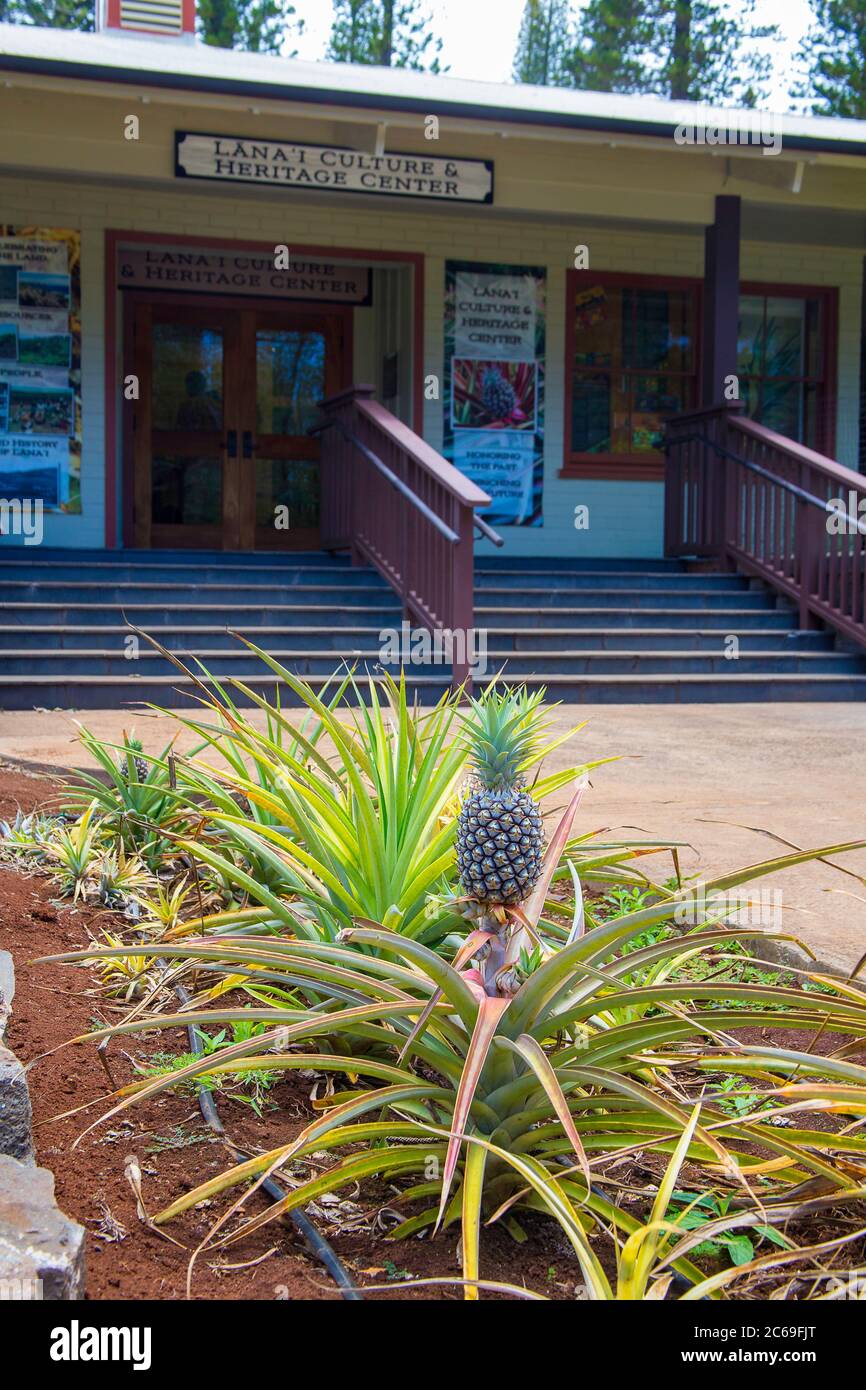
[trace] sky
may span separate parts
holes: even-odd
[[[497,82],[509,81],[525,0],[426,0],[425,7],[432,16],[436,32],[444,41],[441,60],[452,76]],[[783,37],[782,42],[770,46],[774,56],[774,79],[767,105],[786,111],[790,104],[788,93],[794,54],[810,22],[809,0],[757,0],[755,21],[760,24],[777,24]],[[297,11],[305,18],[305,33],[293,42],[301,58],[315,60],[323,57],[331,27],[332,7],[329,0],[294,0]],[[732,7],[736,10],[738,0],[732,0]]]

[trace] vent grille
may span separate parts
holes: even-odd
[[[183,30],[183,0],[120,0],[120,28],[142,29],[165,34],[181,34]]]

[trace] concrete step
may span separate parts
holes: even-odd
[[[62,605],[85,604],[98,599],[101,606],[163,603],[168,606],[195,602],[195,606],[214,602],[229,611],[245,604],[306,606],[329,603],[338,608],[373,603],[393,594],[383,581],[349,585],[324,583],[251,584],[247,582],[200,582],[193,589],[172,582],[37,581],[0,581],[0,610],[8,603],[35,602]],[[707,608],[741,607],[768,610],[776,606],[775,599],[763,589],[608,588],[503,588],[478,585],[475,598],[479,608],[502,607],[524,609],[572,607],[576,602],[598,609],[620,607],[681,609],[698,605]]]
[[[516,570],[529,573],[538,572],[576,572],[585,573],[602,572],[665,573],[672,575],[679,575],[693,572],[691,566],[682,560],[669,558],[611,557],[552,557],[543,555],[531,557],[516,557],[506,551],[476,554],[475,571],[503,571]]]
[[[145,605],[137,604],[109,605],[96,603],[60,605],[35,602],[11,603],[0,606],[0,614],[6,624],[40,627],[62,625],[123,626],[124,620],[146,630],[178,625],[182,622],[188,630],[221,622],[226,629],[250,632],[259,627],[289,622],[308,627],[327,625],[342,629],[359,623],[379,629],[400,626],[402,611],[397,597],[386,592],[380,605],[354,605],[341,608],[330,604],[306,605],[302,607],[241,605],[228,609],[225,604],[169,605]]]
[[[674,573],[667,571],[634,571],[614,569],[593,571],[577,570],[496,570],[476,568],[476,592],[490,588],[538,590],[543,588],[556,590],[617,589],[683,590],[744,591],[755,585],[745,575],[722,573]]]
[[[793,649],[799,651],[827,651],[833,648],[833,637],[825,631],[799,631],[790,627],[748,629],[669,627],[650,627],[630,628],[622,626],[606,628],[491,629],[489,644],[501,651],[520,653],[544,653],[570,649],[633,652],[684,651],[723,654],[729,637],[736,636],[741,651],[787,652]],[[4,640],[0,631],[0,649]]]
[[[47,586],[67,586],[76,590],[85,574],[87,581],[105,586],[172,585],[185,595],[202,586],[238,586],[245,589],[286,591],[297,586],[321,585],[342,588],[387,588],[387,582],[370,569],[290,564],[259,566],[207,563],[191,571],[190,565],[142,565],[117,562],[0,561],[0,593],[6,585]],[[665,571],[561,571],[477,570],[476,589],[524,590],[530,583],[532,592],[636,589],[655,590],[742,592],[756,586],[744,576],[724,574],[675,574]]]
[[[589,705],[600,703],[714,703],[740,701],[770,702],[860,700],[866,698],[866,675],[807,674],[626,675],[572,676],[560,674],[525,681],[529,688],[545,687],[550,699]],[[127,676],[85,676],[65,679],[47,675],[10,677],[0,674],[0,710],[41,708],[78,710],[106,708],[132,708],[149,702],[168,707],[195,708],[193,682],[178,674],[140,679]],[[422,701],[435,701],[447,687],[447,680],[437,676],[419,677],[407,676],[407,688]],[[296,704],[295,696],[273,677],[262,676],[248,683],[252,689],[273,700],[280,684],[280,700],[287,708]],[[314,687],[328,683],[326,677],[314,676],[309,681]],[[237,691],[238,703],[245,703],[247,698]],[[476,685],[481,690],[487,681],[481,679]]]
[[[729,636],[736,636],[741,652],[825,652],[833,649],[833,637],[827,632],[764,628],[729,632],[726,628],[582,628],[536,628],[492,629],[490,645],[503,655],[557,652],[564,650],[640,652],[681,651],[723,654]],[[23,624],[0,624],[0,652],[51,651],[74,652],[90,649],[120,649],[131,634],[127,624],[65,624],[30,626]],[[395,626],[392,614],[383,626],[368,625],[347,627],[290,625],[240,628],[241,635],[270,650],[280,650],[288,653],[313,649],[342,653],[347,650],[372,650],[380,645],[382,629]],[[153,629],[161,644],[172,650],[194,649],[204,656],[227,648],[230,642],[227,626],[181,625]]]
[[[260,551],[255,552],[202,549],[173,550],[169,549],[121,549],[117,550],[62,548],[41,546],[37,548],[3,544],[0,548],[0,561],[34,563],[64,564],[81,567],[96,564],[126,564],[144,568],[165,565],[184,567],[194,574],[204,565],[234,565],[249,570],[271,567],[282,564],[324,566],[337,570],[352,568],[349,552],[302,551],[282,552]],[[663,563],[679,567],[677,560]]]
[[[530,615],[537,629],[596,628],[718,629],[732,634],[748,628],[785,630],[797,626],[792,608],[690,607],[540,607],[528,614],[525,607],[491,607],[480,604],[475,611],[475,626],[489,631],[508,630],[524,626]]]
[[[594,608],[630,607],[672,609],[693,607],[716,608],[741,607],[767,610],[776,607],[775,597],[762,588],[731,591],[701,588],[690,590],[678,586],[653,589],[639,587],[615,589],[600,588],[562,589],[525,587],[512,589],[480,585],[475,590],[477,608],[507,608],[526,609],[572,607],[576,602]]]
[[[102,604],[141,604],[163,602],[168,605],[189,602],[218,604],[226,611],[245,603],[306,604],[330,604],[335,607],[374,603],[394,594],[383,581],[361,585],[293,583],[284,585],[237,583],[197,583],[194,588],[171,583],[113,583],[84,581],[76,582],[29,582],[5,581],[0,584],[0,609],[6,604],[23,601],[62,604],[94,602],[98,598]]]
[[[103,585],[171,584],[187,595],[202,585],[240,585],[251,588],[269,587],[282,590],[297,585],[324,585],[345,588],[363,587],[388,588],[386,581],[369,569],[332,565],[296,564],[293,559],[278,565],[250,565],[210,562],[194,568],[184,564],[151,564],[144,566],[136,563],[95,561],[80,562],[60,561],[11,561],[0,558],[0,589],[7,584],[50,585],[78,585],[84,576]]]
[[[143,568],[172,566],[195,572],[204,566],[231,567],[253,570],[272,568],[288,564],[347,570],[353,569],[348,552],[263,552],[200,550],[73,549],[41,546],[37,548],[3,543],[0,547],[0,563],[67,565],[79,569],[83,566],[118,564]],[[712,570],[695,571],[680,560],[659,558],[622,558],[524,557],[496,553],[476,558],[476,571],[505,571],[559,573],[644,573],[684,575],[696,572],[714,574]],[[362,569],[362,573],[371,574],[370,569]]]
[[[568,650],[517,655],[492,649],[486,655],[486,672],[502,669],[506,678],[601,675],[739,674],[866,674],[866,658],[839,652],[747,652],[732,660],[720,652],[658,651],[650,653]],[[72,652],[61,650],[14,650],[3,652],[2,668],[4,676],[61,675],[72,679],[81,676],[114,676],[148,680],[156,676],[169,676],[176,669],[171,661],[151,649],[142,647],[134,659],[127,658],[120,642],[113,648],[92,648]],[[347,664],[372,672],[385,668],[398,676],[400,663],[384,660],[378,647],[354,648],[348,643],[340,652],[332,649],[282,650],[268,643],[269,654],[297,675],[327,676]],[[253,679],[264,669],[260,658],[240,646],[206,651],[195,648],[177,651],[178,658],[191,670],[198,671],[199,662],[213,677]],[[417,676],[450,673],[450,662],[412,662],[406,673]]]

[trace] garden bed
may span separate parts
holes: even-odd
[[[204,1123],[194,1096],[166,1094],[103,1125],[72,1147],[87,1125],[107,1109],[108,1080],[93,1047],[62,1046],[99,1022],[117,1021],[87,992],[98,984],[91,969],[32,963],[35,957],[86,948],[101,929],[115,924],[115,913],[60,901],[50,880],[0,865],[0,947],[14,955],[17,988],[9,1042],[24,1063],[41,1058],[29,1071],[37,1162],[55,1173],[58,1205],[87,1230],[87,1298],[92,1299],[175,1299],[185,1297],[189,1254],[138,1220],[135,1197],[123,1170],[128,1156],[135,1153],[142,1171],[144,1205],[153,1212],[227,1164],[225,1147]],[[326,1271],[308,1255],[294,1230],[275,1222],[218,1260],[211,1255],[195,1263],[192,1297],[206,1299],[340,1299]],[[459,1278],[456,1232],[450,1231],[434,1240],[389,1241],[369,1229],[390,1196],[367,1186],[360,1202],[353,1200],[331,1222],[316,1222],[360,1286],[409,1278]],[[581,1273],[558,1228],[541,1220],[520,1248],[505,1233],[490,1232],[485,1244],[484,1278],[523,1284],[550,1297],[572,1298]],[[291,1139],[314,1115],[309,1100],[311,1081],[281,1080],[270,1096],[279,1109],[256,1118],[244,1104],[218,1097],[221,1117],[236,1144],[252,1153]],[[0,818],[48,806],[59,789],[45,778],[0,765]],[[110,1066],[119,1086],[135,1075],[130,1055],[142,1066],[155,1053],[187,1046],[180,1029],[170,1039],[139,1035],[109,1051]],[[368,1298],[462,1298],[460,1289],[424,1286],[368,1293]],[[172,1235],[193,1247],[209,1225],[205,1213],[172,1226]],[[62,1120],[53,1117],[92,1102],[93,1108]],[[358,1234],[339,1232],[340,1223],[360,1223]],[[225,1268],[260,1259],[269,1251],[275,1252],[244,1270]]]
[[[315,1299],[342,1296],[297,1230],[303,1211],[342,1259],[356,1297],[533,1297],[808,1299],[864,1262],[866,999],[856,986],[763,963],[759,947],[781,936],[740,918],[740,886],[800,863],[864,847],[861,842],[796,851],[697,884],[681,877],[677,843],[586,831],[576,816],[595,761],[542,774],[543,758],[576,730],[545,744],[546,712],[522,690],[504,690],[460,712],[455,696],[428,715],[409,710],[403,685],[369,682],[368,702],[342,703],[349,676],[326,707],[302,681],[281,673],[308,708],[300,728],[272,706],[264,730],[249,723],[225,695],[206,698],[198,751],[145,750],[132,734],[109,746],[82,729],[82,742],[102,771],[74,789],[7,767],[0,776],[5,896],[0,938],[19,964],[13,1047],[30,1064],[38,1159],[56,1173],[60,1205],[89,1232],[91,1298]],[[292,1212],[279,1222],[258,1182],[270,1167]],[[82,1034],[103,1035],[103,1046],[69,1044]]]

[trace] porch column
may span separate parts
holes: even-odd
[[[739,197],[723,195],[715,198],[715,221],[705,229],[705,266],[701,387],[702,405],[708,407],[724,402],[725,378],[736,373],[740,258],[740,219],[741,201]]]

